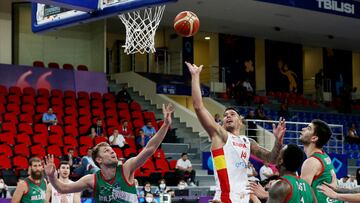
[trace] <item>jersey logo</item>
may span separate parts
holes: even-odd
[[[239,143],[234,141],[232,142],[233,146],[234,146],[242,148],[245,148],[246,150],[247,147],[245,143]]]

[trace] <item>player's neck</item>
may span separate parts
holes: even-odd
[[[101,167],[101,172],[103,177],[107,180],[110,180],[114,178],[116,174],[116,171],[117,167],[103,167],[102,169]]]
[[[308,144],[310,145],[305,146],[307,145],[304,146],[305,155],[306,153],[307,157],[309,157],[313,155],[314,153],[318,152],[322,152],[322,149],[320,148],[318,148],[314,145],[316,144]]]
[[[41,179],[35,179],[30,176],[29,175],[29,179],[33,182],[37,184],[39,184],[41,181]]]
[[[292,172],[285,169],[283,170],[285,171],[280,172],[280,176],[290,175],[291,176],[297,176],[296,172]]]
[[[65,183],[69,182],[69,178],[67,177],[68,178],[59,177],[59,180],[64,183]]]

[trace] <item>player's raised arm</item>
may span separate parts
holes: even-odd
[[[86,189],[89,188],[93,188],[94,182],[94,176],[93,174],[87,175],[78,180],[78,181],[70,183],[62,183],[62,182],[58,180],[57,176],[56,169],[54,162],[54,157],[53,155],[49,155],[45,157],[45,165],[44,170],[45,168],[45,174],[47,175],[48,179],[53,187],[60,193],[66,194],[67,193],[72,193],[81,192]]]
[[[252,139],[250,139],[251,143],[251,153],[257,157],[263,160],[271,163],[275,163],[276,160],[279,155],[281,149],[282,149],[284,134],[285,136],[286,126],[285,119],[281,118],[280,117],[279,123],[276,127],[274,123],[273,126],[273,133],[275,137],[275,142],[272,151],[270,151],[262,147]]]
[[[205,107],[204,107],[202,99],[200,84],[200,74],[203,67],[203,65],[199,66],[185,62],[188,68],[192,78],[191,84],[192,88],[192,100],[194,109],[201,124],[207,132],[212,140],[214,136],[216,136],[224,134],[226,135],[225,130],[222,129],[221,126],[216,123],[213,117]]]
[[[145,147],[137,156],[132,158],[125,162],[124,166],[123,166],[125,171],[126,170],[130,171],[130,175],[143,165],[148,158],[152,156],[163,140],[168,130],[168,129],[172,122],[172,120],[171,116],[174,111],[173,105],[169,104],[167,106],[163,105],[163,110],[164,122],[160,129],[159,130],[150,140]],[[127,178],[131,179],[130,177]]]

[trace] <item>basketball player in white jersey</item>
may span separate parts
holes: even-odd
[[[271,152],[261,147],[252,139],[250,139],[244,135],[240,135],[240,131],[243,126],[242,119],[244,118],[238,113],[236,108],[227,108],[224,113],[223,124],[222,126],[216,123],[213,117],[203,105],[200,87],[200,74],[203,66],[198,66],[185,62],[191,74],[192,80],[192,94],[193,106],[200,122],[211,138],[211,148],[214,166],[214,173],[216,184],[216,192],[213,202],[234,203],[249,203],[249,191],[245,190],[248,184],[247,173],[247,166],[249,161],[250,153],[263,160],[271,163],[275,163],[281,149],[286,128],[285,127],[285,120],[280,119],[278,127],[273,126],[273,132],[276,138],[274,146]]]
[[[80,197],[80,193],[74,193],[62,194],[58,193],[54,187],[49,183],[47,187],[46,196],[46,203],[79,203],[81,202]],[[73,182],[69,179],[70,171],[70,164],[66,161],[61,161],[58,168],[59,180],[64,183],[68,183]]]

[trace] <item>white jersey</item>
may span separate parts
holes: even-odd
[[[214,173],[216,184],[216,191],[215,195],[214,200],[220,200],[224,203],[249,203],[249,191],[245,189],[248,184],[247,169],[248,164],[250,155],[250,143],[249,139],[245,136],[236,136],[228,132],[228,138],[224,146],[218,149],[212,150],[212,154],[214,167]]]
[[[61,194],[58,192],[57,191],[53,186],[51,186],[52,188],[51,203],[60,203],[64,202],[62,200],[62,196],[65,196],[67,198],[67,202],[69,203],[73,203],[74,199],[74,197],[75,193]],[[69,182],[74,182],[70,180],[69,180]]]

